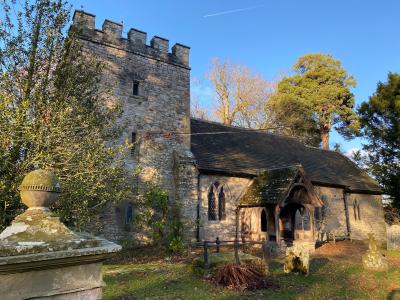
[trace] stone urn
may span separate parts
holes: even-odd
[[[48,207],[54,203],[57,199],[61,190],[60,182],[56,176],[51,172],[47,170],[40,169],[31,172],[25,176],[19,188],[20,194],[22,201],[28,208],[39,207]]]
[[[103,282],[102,277],[102,262],[120,250],[120,246],[104,239],[83,233],[77,233],[71,230],[61,222],[57,216],[53,215],[49,208],[61,192],[60,183],[55,175],[46,170],[36,170],[26,176],[19,187],[21,195],[22,202],[28,206],[27,210],[15,218],[10,226],[0,233],[0,295],[1,300],[16,299],[81,299],[94,300],[101,299]]]

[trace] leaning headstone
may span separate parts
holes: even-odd
[[[369,248],[366,253],[362,256],[363,266],[365,269],[373,271],[387,271],[388,269],[388,262],[387,260],[378,249],[377,241],[372,233],[370,233],[369,235],[368,233],[369,239]]]
[[[400,249],[400,225],[393,225],[391,226],[387,226],[387,249],[390,250],[396,250]]]
[[[120,250],[120,246],[105,240],[89,235],[77,234],[66,227],[59,219],[50,212],[49,207],[58,197],[61,190],[59,181],[51,172],[43,170],[36,170],[26,176],[19,188],[21,193],[22,202],[29,207],[25,212],[15,218],[10,226],[5,229],[0,235],[0,298],[4,300],[13,299],[86,299],[90,300],[101,299],[103,282],[102,277],[102,262],[111,255]]]
[[[310,258],[310,251],[308,246],[303,245],[299,244],[295,244],[295,245],[286,249],[286,254],[284,262],[284,273],[298,273],[307,275],[309,274]]]

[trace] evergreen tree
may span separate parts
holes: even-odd
[[[341,65],[341,61],[334,59],[331,55],[317,54],[309,54],[299,58],[293,67],[295,75],[283,78],[278,85],[277,93],[271,97],[268,106],[270,112],[270,116],[274,118],[275,123],[285,132],[298,137],[306,142],[310,144],[318,144],[321,140],[323,149],[329,149],[329,136],[330,132],[333,127],[345,136],[348,136],[356,131],[359,125],[356,114],[353,110],[355,101],[354,96],[349,89],[357,84],[353,77],[348,75],[345,69]]]
[[[400,74],[389,73],[387,82],[383,83],[379,82],[375,93],[370,97],[368,102],[363,102],[358,110],[360,117],[363,137],[367,139],[369,143],[362,146],[366,153],[364,161],[369,170],[382,186],[386,194],[390,196],[394,207],[400,208]]]
[[[18,186],[29,171],[39,168],[52,169],[61,180],[63,191],[56,209],[63,219],[71,225],[83,227],[104,203],[127,198],[130,190],[124,165],[125,145],[119,146],[110,142],[119,136],[119,131],[114,124],[120,112],[119,105],[107,105],[107,92],[100,84],[100,76],[103,65],[93,58],[85,56],[80,48],[73,31],[67,35],[65,30],[70,18],[70,7],[66,2],[59,0],[50,0],[26,1],[23,5],[12,0],[1,0],[2,10],[0,24],[0,228],[6,226],[21,209],[19,198]]]

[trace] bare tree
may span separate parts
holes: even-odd
[[[206,107],[205,107],[201,105],[198,97],[194,95],[192,95],[191,98],[191,104],[190,113],[191,117],[206,120],[210,120],[209,113]]]
[[[218,59],[214,59],[211,63],[211,67],[206,76],[212,83],[214,87],[217,103],[214,113],[218,120],[227,125],[237,125],[250,128],[267,128],[269,124],[265,108],[267,100],[274,92],[277,85],[276,82],[271,82],[266,80],[260,75],[256,73],[247,66],[233,63],[228,60],[223,62]]]

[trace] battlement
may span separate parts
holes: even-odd
[[[155,36],[150,40],[150,45],[146,45],[147,39],[147,33],[133,28],[129,29],[127,37],[123,37],[123,24],[112,21],[106,19],[103,23],[101,30],[95,28],[95,15],[86,12],[81,10],[75,10],[73,17],[73,22],[72,27],[78,30],[81,37],[88,40],[98,43],[103,43],[107,45],[111,45],[127,51],[138,53],[171,63],[178,64],[189,68],[189,57],[190,47],[177,43],[172,48],[170,53],[169,49],[169,40],[161,37]]]

